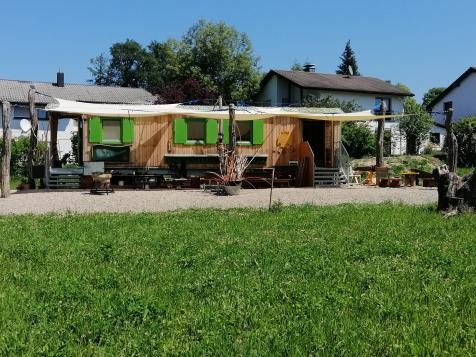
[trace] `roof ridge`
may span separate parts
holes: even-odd
[[[291,72],[296,73],[294,72],[310,74],[327,75],[338,76],[345,77],[349,75],[345,75],[333,73],[315,72],[309,72],[298,70],[299,71],[293,70],[287,70],[275,69],[271,69],[271,71],[276,71]],[[387,83],[391,85],[394,85],[390,83],[389,83],[385,80],[376,77],[370,76],[361,76],[363,75],[355,76],[357,75],[353,75],[350,77],[369,78],[379,80]]]
[[[89,83],[66,83],[63,85],[68,86],[73,86],[71,85],[77,86],[92,87],[109,88],[113,88],[115,89],[119,88],[138,90],[142,90],[147,91],[146,89],[138,87],[127,87],[108,85],[100,85]],[[48,84],[54,86],[55,86],[56,82],[44,81],[21,80],[0,78],[0,82],[7,82],[5,81],[12,82],[28,84]]]

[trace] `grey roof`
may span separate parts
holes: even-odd
[[[0,101],[7,101],[15,103],[28,103],[28,93],[31,85],[35,85],[36,91],[47,95],[36,94],[36,104],[47,104],[53,102],[52,97],[69,100],[96,103],[119,104],[152,104],[157,100],[154,96],[146,90],[139,88],[130,88],[81,84],[65,84],[64,87],[59,87],[55,84],[46,82],[21,81],[15,80],[4,80],[0,79]]]
[[[348,76],[333,74],[325,74],[321,73],[300,71],[280,70],[271,70],[265,77],[262,82],[262,86],[275,74],[294,83],[298,86],[304,88],[326,90],[333,91],[354,92],[380,94],[389,94],[399,96],[413,96],[413,94],[402,90],[395,86],[387,82],[377,78],[358,76]]]

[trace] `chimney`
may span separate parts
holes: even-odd
[[[64,73],[62,72],[57,72],[57,80],[56,85],[59,87],[64,87]]]
[[[315,72],[316,66],[315,64],[309,64],[309,63],[304,65],[304,72]]]

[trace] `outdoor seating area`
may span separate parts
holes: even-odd
[[[418,169],[412,169],[403,171],[398,174],[394,173],[391,167],[377,168],[373,166],[367,167],[359,167],[355,169],[351,175],[349,175],[349,183],[352,184],[372,186],[396,188],[405,187],[412,187],[419,186],[421,181],[422,187],[435,187],[436,184],[432,174]]]

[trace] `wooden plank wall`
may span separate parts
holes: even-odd
[[[164,158],[165,153],[176,154],[217,154],[216,145],[179,145],[173,143],[173,119],[181,116],[161,116],[157,117],[135,118],[134,141],[131,148],[130,162],[126,166],[163,167],[167,167]],[[299,145],[302,141],[302,121],[287,117],[275,117],[264,120],[264,145],[239,146],[239,153],[253,155],[257,153],[268,155],[267,166],[286,165],[292,160],[298,160],[299,154]],[[84,146],[84,160],[89,161],[91,157],[91,145],[87,141]],[[85,134],[87,132],[87,120],[84,125]]]

